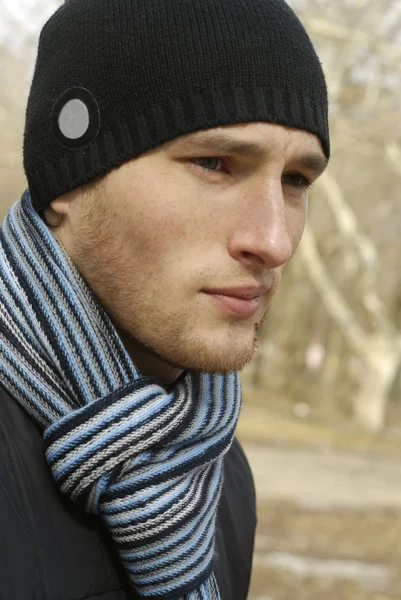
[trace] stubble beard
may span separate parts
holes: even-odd
[[[107,222],[107,208],[105,215],[98,204],[95,210],[93,204],[88,203],[88,212],[77,235],[74,260],[83,277],[85,277],[78,265],[83,265],[93,281],[100,282],[99,289],[94,290],[90,282],[86,279],[117,330],[126,339],[143,351],[172,367],[179,369],[211,373],[227,373],[241,370],[252,361],[258,348],[261,329],[267,313],[266,311],[260,322],[253,324],[252,338],[239,344],[236,322],[229,325],[224,344],[218,339],[204,341],[205,324],[200,316],[195,316],[189,312],[180,315],[170,314],[149,302],[143,303],[139,300],[141,294],[133,290],[128,294],[123,291],[117,306],[111,305],[110,299],[114,299],[116,287],[115,270],[110,268],[110,253],[103,257],[96,250],[102,247],[113,248],[112,238]],[[132,357],[135,362],[135,351]],[[88,222],[93,226],[87,227]]]
[[[192,320],[188,318],[188,326],[185,330],[173,328],[168,332],[160,331],[160,324],[154,319],[154,315],[150,315],[146,323],[161,335],[155,340],[154,336],[146,335],[137,324],[131,323],[120,324],[115,314],[109,315],[119,331],[123,333],[124,338],[129,341],[131,347],[139,347],[153,357],[174,368],[186,371],[206,372],[211,374],[220,373],[228,373],[241,370],[252,361],[258,349],[262,327],[267,315],[267,310],[260,322],[254,324],[253,336],[252,340],[239,346],[235,326],[231,326],[226,343],[217,350],[199,338],[196,333],[197,329]]]
[[[179,315],[172,313],[162,307],[154,305],[147,299],[141,303],[140,292],[131,289],[131,294],[123,294],[120,298],[117,306],[111,304],[109,299],[114,297],[107,290],[107,286],[97,292],[97,297],[116,329],[124,344],[134,350],[130,354],[135,363],[135,348],[175,369],[212,373],[227,373],[241,370],[252,361],[258,349],[262,326],[267,314],[266,312],[260,322],[254,323],[248,337],[238,332],[238,323],[228,324],[228,331],[222,334],[225,338],[213,337],[207,329],[207,317],[195,316],[188,311]],[[98,280],[107,278],[109,274],[103,270],[102,265],[98,263],[90,265],[92,273]],[[111,289],[115,288],[112,282]]]

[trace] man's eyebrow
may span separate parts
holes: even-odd
[[[224,134],[216,133],[200,132],[193,136],[184,138],[178,142],[181,149],[187,149],[190,151],[195,149],[198,151],[214,151],[222,153],[247,155],[255,157],[260,157],[267,151],[260,145],[256,143],[232,138]]]
[[[189,151],[200,151],[211,152],[246,155],[258,158],[266,154],[267,150],[264,146],[254,142],[232,138],[226,134],[215,132],[202,131],[190,136],[186,136],[177,142],[181,150]],[[326,169],[328,162],[327,158],[320,154],[314,153],[298,156],[294,162],[314,173],[318,176]]]
[[[296,164],[314,173],[317,177],[321,175],[327,167],[328,163],[328,159],[324,156],[320,154],[314,153],[313,154],[309,154],[298,157],[294,160]]]

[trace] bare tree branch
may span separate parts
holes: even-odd
[[[364,354],[366,349],[367,337],[365,333],[356,321],[354,313],[348,305],[344,297],[339,290],[335,282],[329,275],[317,248],[314,236],[310,227],[307,226],[298,250],[304,261],[310,280],[322,299],[328,312],[345,337],[352,348],[359,354]]]

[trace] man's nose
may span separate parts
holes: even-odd
[[[262,189],[256,190],[244,199],[244,211],[239,213],[239,218],[232,236],[229,249],[231,256],[243,264],[263,266],[270,269],[280,267],[290,260],[294,250],[294,242],[290,236],[292,226],[289,216],[289,209],[286,204],[282,188],[281,181],[272,181]]]

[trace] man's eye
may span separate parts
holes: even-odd
[[[215,157],[200,157],[191,159],[193,163],[194,163],[203,168],[212,171],[220,171],[222,168],[223,162],[221,158]]]
[[[306,187],[306,188],[311,186],[311,181],[301,174],[299,173],[287,173],[282,176],[282,183],[288,185],[299,188]]]

